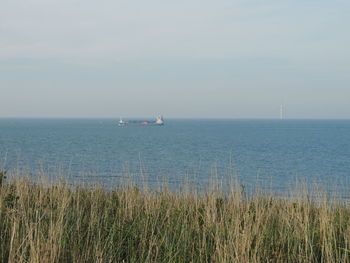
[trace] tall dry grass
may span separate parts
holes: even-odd
[[[244,197],[241,189],[233,184],[230,193],[223,194],[214,190],[198,193],[187,190],[177,193],[165,190],[159,191],[143,190],[133,186],[125,187],[113,191],[95,187],[70,187],[64,183],[56,183],[52,185],[35,184],[25,179],[17,179],[6,182],[1,176],[0,185],[0,262],[175,262],[350,262],[350,207],[342,203],[330,201],[327,197],[312,201],[303,190],[292,198],[273,197],[273,195],[261,194]]]

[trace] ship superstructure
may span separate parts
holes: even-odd
[[[121,117],[118,123],[119,126],[160,126],[164,125],[164,120],[162,116],[160,115],[158,116],[157,116],[155,120],[130,120],[124,121]]]

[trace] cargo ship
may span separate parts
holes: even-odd
[[[152,121],[146,120],[130,120],[124,121],[121,117],[118,123],[118,126],[163,126],[164,124],[164,120],[162,116],[160,115],[158,116],[157,116],[155,120],[150,120]]]

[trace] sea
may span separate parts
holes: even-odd
[[[63,176],[70,182],[86,184],[98,184],[111,188],[116,187],[123,181],[131,180],[152,187],[161,183],[172,189],[180,189],[185,184],[189,184],[200,189],[217,182],[228,186],[233,179],[244,187],[253,188],[257,186],[277,192],[287,192],[297,184],[316,185],[321,188],[341,193],[345,197],[349,191],[350,165],[350,120],[266,120],[244,119],[166,119],[165,126],[118,127],[118,119],[0,119],[0,169],[19,174],[25,174],[33,178],[48,174],[50,178]]]

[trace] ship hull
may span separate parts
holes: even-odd
[[[164,125],[164,121],[162,116],[160,115],[154,120],[133,120],[123,121],[120,117],[120,120],[118,124],[120,126],[162,126]]]
[[[127,122],[123,123],[119,123],[118,126],[123,126],[121,127],[126,126],[162,126],[165,124],[151,123],[130,123]]]

